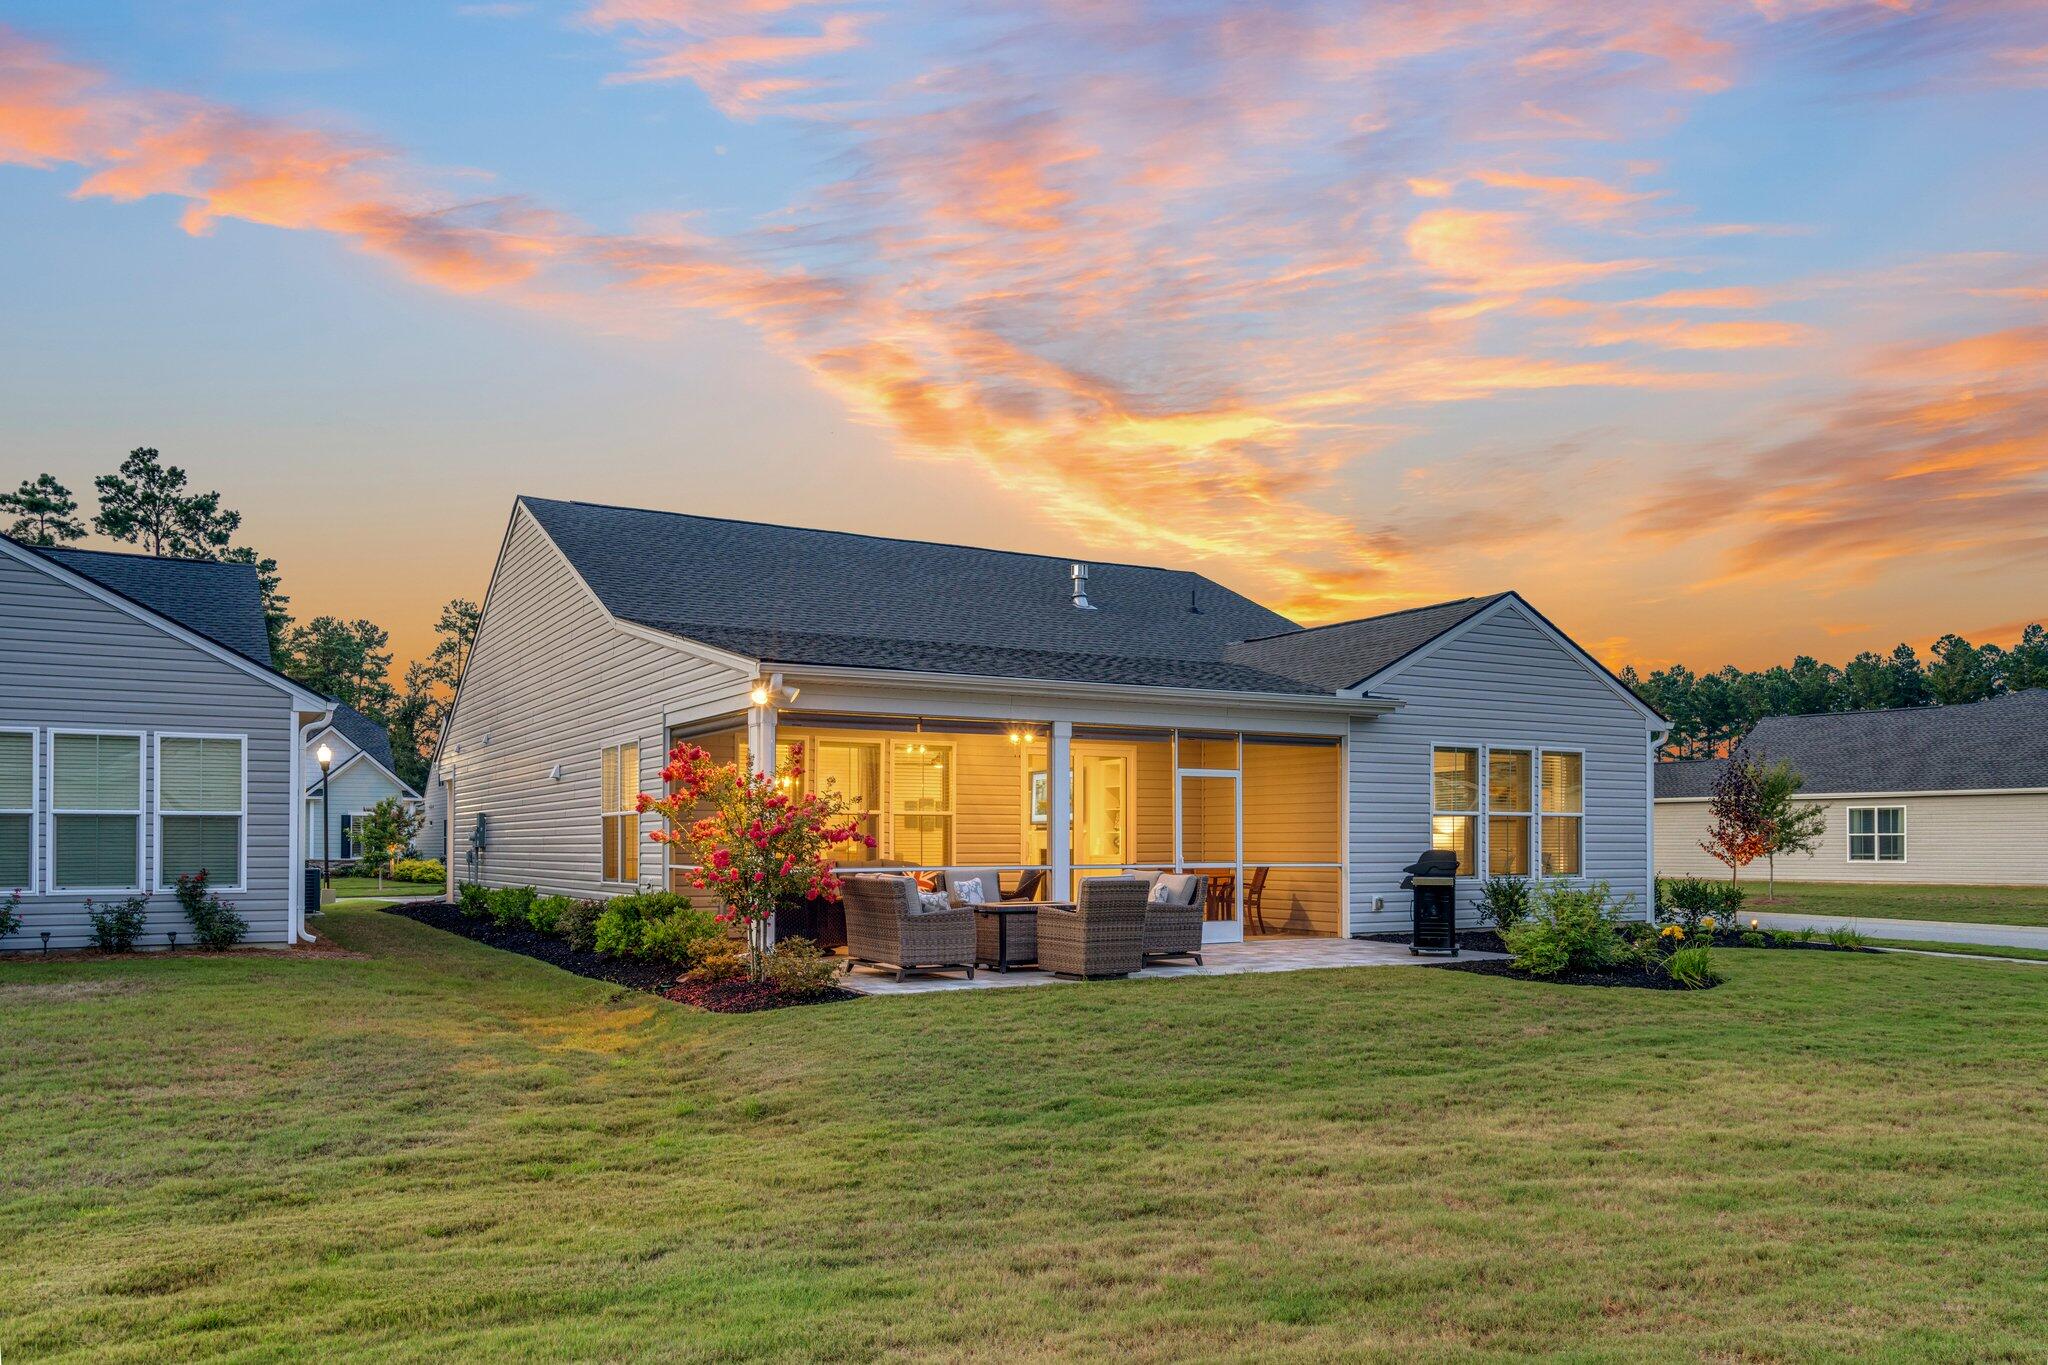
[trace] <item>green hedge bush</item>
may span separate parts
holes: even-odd
[[[446,879],[446,869],[444,864],[436,859],[398,859],[392,866],[389,877],[393,880],[427,884],[443,884]]]
[[[672,892],[649,892],[616,897],[606,902],[593,927],[594,950],[604,955],[681,962],[687,960],[690,946],[699,939],[723,935],[723,929],[710,913],[695,909],[686,897]]]
[[[1704,926],[1704,920],[1713,919],[1715,928],[1732,928],[1736,925],[1745,897],[1744,889],[1733,883],[1694,877],[1658,878],[1656,910],[1658,923],[1679,925],[1689,938],[1696,936]]]
[[[1632,897],[1613,902],[1610,885],[1603,881],[1579,888],[1560,881],[1543,884],[1529,918],[1502,936],[1516,966],[1540,977],[1601,970],[1614,964],[1624,953],[1623,937],[1615,925],[1632,909]]]

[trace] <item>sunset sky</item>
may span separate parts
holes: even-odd
[[[281,560],[296,614],[369,615],[415,654],[443,599],[480,593],[517,492],[1200,569],[1303,620],[1324,621],[1514,586],[1610,663],[1757,664],[1808,651],[1832,659],[1949,629],[2000,640],[2048,613],[2048,10],[2040,0],[1369,4],[659,0],[151,3],[0,1],[0,482],[50,470],[82,493],[131,446],[153,445],[246,513],[246,540]]]

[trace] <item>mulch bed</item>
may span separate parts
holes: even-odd
[[[421,904],[391,904],[381,910],[485,945],[533,958],[580,976],[637,990],[712,1012],[735,1013],[862,998],[857,993],[836,988],[820,993],[789,995],[764,982],[700,983],[682,981],[675,965],[609,957],[572,948],[565,940],[526,927],[500,928],[488,919],[471,918],[456,907],[436,902]]]
[[[706,983],[681,980],[661,993],[665,998],[711,1012],[726,1013],[746,1013],[793,1006],[828,1003],[862,998],[859,993],[837,987],[829,987],[821,991],[797,995],[784,992],[770,982],[735,981]]]
[[[1542,977],[1518,968],[1508,961],[1441,958],[1431,965],[1478,974],[1572,986],[1619,987],[1664,990],[1686,990],[1666,974],[1632,963],[1594,972],[1578,972]],[[1455,939],[1461,952],[1505,953],[1507,949],[1499,935],[1492,930],[1460,931]],[[1867,952],[1871,949],[1837,945],[1824,939],[1781,941],[1767,933],[1765,943],[1753,946],[1760,950],[1803,949],[1837,952]],[[1740,932],[1715,932],[1710,945],[1720,948],[1752,947],[1740,942]],[[1407,944],[1411,935],[1400,933],[1375,933],[1362,936],[1376,942]]]

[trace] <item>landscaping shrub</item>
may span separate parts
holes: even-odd
[[[476,883],[463,883],[458,888],[458,902],[463,913],[472,918],[485,918],[490,914],[491,892],[486,888]]]
[[[594,947],[600,954],[685,962],[691,942],[724,933],[710,913],[694,909],[687,897],[671,892],[650,892],[617,897],[605,903],[594,929]]]
[[[175,892],[176,898],[190,925],[195,939],[203,949],[218,951],[233,947],[247,936],[247,924],[232,905],[210,890],[208,875],[203,869],[200,873],[178,876]]]
[[[604,901],[595,899],[575,899],[556,915],[555,932],[563,938],[571,949],[581,952],[593,951],[596,923],[606,907]]]
[[[1516,966],[1538,976],[1597,971],[1612,965],[1622,956],[1624,945],[1615,922],[1626,915],[1633,902],[1628,898],[1612,905],[1611,888],[1604,881],[1581,888],[1558,882],[1543,886],[1529,918],[1502,936]]]
[[[1732,883],[1694,877],[1660,878],[1657,882],[1657,918],[1660,923],[1676,924],[1685,929],[1688,937],[1696,936],[1702,928],[1734,925],[1746,895],[1742,887]],[[1705,924],[1711,918],[1713,925]]]
[[[743,980],[750,974],[750,954],[746,942],[722,936],[700,940],[692,945],[689,954],[690,970],[688,975],[693,980],[705,983],[713,983]]]
[[[815,994],[828,989],[835,984],[841,965],[839,961],[822,953],[813,941],[798,935],[776,941],[764,965],[764,974],[778,989],[791,994]]]
[[[1712,965],[1710,948],[1705,942],[1677,948],[1665,959],[1664,966],[1667,973],[1674,982],[1688,989],[1706,989],[1720,983],[1723,978]]]
[[[539,896],[529,909],[527,915],[527,923],[537,932],[553,935],[558,933],[562,915],[574,904],[569,897],[558,895]]]
[[[526,927],[530,913],[539,896],[537,889],[531,886],[515,886],[495,889],[489,893],[488,916],[498,928]]]
[[[1502,934],[1527,920],[1532,913],[1537,891],[1529,878],[1517,876],[1490,876],[1483,882],[1478,907],[1483,920],[1491,923]]]
[[[148,895],[135,895],[123,900],[102,905],[89,898],[85,901],[95,945],[107,952],[127,952],[132,950],[146,923],[149,899]]]
[[[436,884],[446,882],[446,867],[441,861],[429,859],[400,859],[391,868],[391,877],[395,880],[417,883]]]
[[[1746,948],[1763,948],[1771,945],[1772,940],[1762,933],[1754,931],[1743,931],[1739,937],[1739,943]]]
[[[12,890],[4,899],[0,899],[0,938],[19,932],[21,921],[17,912],[22,899],[20,890]]]
[[[1837,948],[1852,949],[1865,947],[1868,941],[1865,935],[1848,926],[1839,926],[1827,931],[1826,937],[1831,944]]]

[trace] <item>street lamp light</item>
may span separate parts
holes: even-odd
[[[316,751],[316,758],[322,774],[321,793],[322,819],[323,889],[331,887],[331,864],[329,790],[329,775],[333,759],[333,752],[330,746],[323,742]]]

